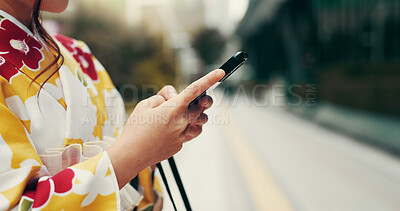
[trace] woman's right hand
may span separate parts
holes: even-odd
[[[224,77],[224,70],[215,70],[205,76],[194,82],[178,95],[174,96],[167,100],[162,95],[156,95],[140,102],[132,113],[128,119],[123,132],[119,138],[107,150],[116,174],[119,186],[121,188],[142,170],[147,167],[169,158],[180,151],[184,142],[188,141],[198,136],[201,132],[202,126],[208,119],[200,117],[204,109],[202,106],[198,105],[191,106],[188,110],[189,103],[207,89]]]

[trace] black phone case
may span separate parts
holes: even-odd
[[[248,58],[248,54],[245,52],[238,52],[233,56],[219,68],[225,71],[225,76],[218,82],[223,82],[239,68],[241,67]],[[193,105],[198,103],[199,100],[206,95],[207,90],[205,91],[191,102],[188,106],[188,108]]]

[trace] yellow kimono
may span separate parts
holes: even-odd
[[[64,63],[56,74],[50,77],[55,67],[41,75],[33,84],[33,79],[55,59],[54,55],[36,39],[34,35],[23,25],[11,16],[0,10],[0,210],[12,209],[19,210],[78,210],[82,209],[93,210],[152,210],[154,201],[161,200],[159,187],[151,169],[145,169],[138,177],[138,191],[129,184],[119,190],[113,167],[105,150],[122,132],[126,117],[123,101],[104,68],[92,55],[88,47],[82,42],[60,35],[54,36],[65,59]],[[49,76],[50,78],[40,91],[40,86]]]

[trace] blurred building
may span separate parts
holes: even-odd
[[[400,99],[398,95],[400,88],[400,2],[396,0],[359,0],[345,1],[323,0],[252,0],[248,11],[236,32],[242,37],[245,47],[252,57],[250,61],[256,70],[258,79],[266,81],[275,76],[283,76],[289,84],[303,84],[310,83],[317,84],[319,99],[348,107],[382,113],[400,115]],[[297,90],[301,93],[305,90]]]
[[[400,153],[400,140],[393,126],[399,124],[400,110],[400,36],[400,0],[354,0],[348,1],[326,0],[251,0],[249,8],[244,18],[236,31],[242,39],[244,49],[249,52],[250,57],[249,62],[255,71],[255,78],[261,83],[284,80],[288,109],[293,111],[312,121],[360,139],[390,152]],[[310,98],[318,103],[307,104]]]

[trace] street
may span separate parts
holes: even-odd
[[[285,210],[316,211],[341,210],[358,211],[377,210],[381,211],[400,210],[400,160],[388,154],[351,138],[302,119],[288,112],[281,107],[259,107],[250,104],[243,99],[233,103],[226,100],[216,100],[214,96],[215,106],[207,112],[209,116],[209,123],[205,125],[202,135],[191,142],[186,144],[183,149],[175,158],[193,210]],[[178,210],[185,210],[174,181],[166,161],[164,165],[174,198],[178,205]],[[167,194],[164,190],[164,210],[173,210]]]

